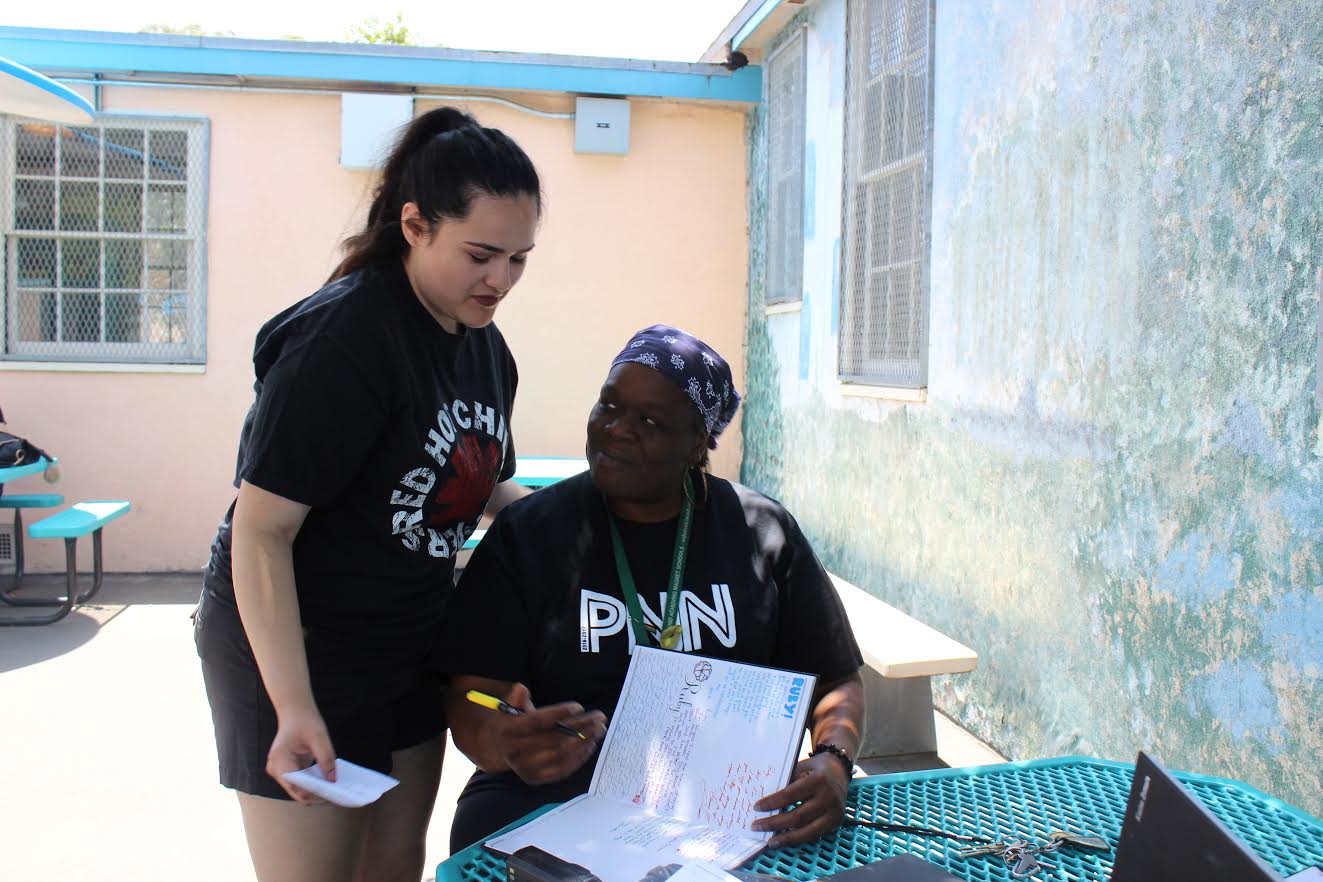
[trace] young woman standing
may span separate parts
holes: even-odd
[[[250,851],[260,880],[419,880],[424,862],[424,839],[438,784],[444,749],[443,681],[426,665],[453,580],[454,559],[496,489],[516,468],[510,420],[517,379],[514,361],[492,318],[522,273],[540,219],[541,185],[531,161],[509,137],[452,108],[441,108],[419,117],[406,129],[384,167],[364,230],[346,241],[346,256],[325,287],[274,317],[259,331],[255,347],[256,397],[240,436],[235,501],[218,528],[194,630],[216,731],[221,783],[237,791]],[[355,810],[325,804],[279,777],[314,762],[330,777],[338,757],[394,775],[401,783],[372,805]]]

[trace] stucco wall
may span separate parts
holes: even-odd
[[[801,519],[829,567],[980,651],[979,670],[938,683],[939,704],[966,726],[1017,759],[1079,752],[1127,761],[1145,746],[1171,766],[1243,779],[1314,813],[1323,813],[1323,476],[1316,391],[1323,265],[1323,24],[1312,1],[1249,2],[1013,0],[997,4],[943,3],[937,2],[930,380],[926,404],[846,400],[834,382],[836,283],[829,268],[807,264],[805,314],[765,317],[752,310],[744,479],[779,495]],[[834,107],[843,81],[842,2],[831,0],[811,11],[809,102]],[[840,152],[840,128],[814,126],[817,201],[839,203],[840,179],[824,156]],[[840,226],[819,203],[810,253],[822,254]],[[753,240],[761,238],[762,194],[752,194]],[[757,249],[751,265],[753,303],[760,301]],[[755,139],[749,167],[763,161]]]
[[[334,264],[338,242],[362,220],[371,179],[338,165],[340,103],[337,96],[105,87],[105,110],[205,116],[211,121],[207,361],[205,374],[0,372],[0,400],[12,427],[61,456],[65,478],[58,488],[69,499],[128,498],[135,504],[132,515],[106,531],[106,564],[111,571],[192,570],[203,565],[212,533],[229,500],[239,427],[252,397],[251,349],[255,332],[272,314],[316,289]],[[527,273],[496,319],[519,361],[521,384],[513,428],[520,452],[581,456],[587,414],[610,360],[635,328],[663,320],[705,335],[743,375],[746,272],[744,113],[738,108],[635,100],[630,153],[622,158],[573,153],[573,121],[540,118],[484,102],[466,106],[484,123],[505,129],[528,150],[543,176],[547,198],[543,225]],[[27,555],[31,571],[63,569],[63,551],[54,543],[32,542]],[[732,476],[738,467],[741,439],[736,425],[714,457],[714,470]],[[515,96],[547,110],[573,110],[573,101],[565,96]],[[14,492],[43,485],[32,477],[11,485]]]

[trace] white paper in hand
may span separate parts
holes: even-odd
[[[284,773],[282,777],[294,784],[333,804],[345,807],[360,807],[373,802],[399,783],[397,779],[342,759],[337,759],[335,766],[337,780],[333,782],[327,780],[317,765],[298,771]]]

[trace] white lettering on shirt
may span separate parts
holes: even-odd
[[[464,401],[456,400],[451,404],[451,409],[455,423],[462,429],[472,429],[472,423],[467,414],[468,410],[468,406]]]
[[[485,407],[479,402],[475,401],[473,407],[474,416],[473,421],[475,429],[485,428],[486,432],[490,435],[496,435],[495,413],[495,409],[491,407]]]
[[[684,611],[684,623],[683,636],[686,651],[699,651],[702,647],[700,623],[705,624],[723,646],[730,648],[736,645],[736,629],[733,605],[728,584],[712,583],[712,589],[715,608],[709,607],[689,592],[683,592],[681,606]]]
[[[713,606],[709,606],[688,590],[681,591],[676,620],[683,625],[682,638],[682,651],[696,651],[702,648],[702,630],[708,630],[722,646],[733,648],[737,640],[735,611],[728,584],[712,583]],[[632,654],[635,644],[633,627],[626,627],[629,616],[624,602],[617,598],[582,588],[580,607],[580,652],[601,653],[601,639],[625,631],[627,639],[627,654]],[[663,619],[640,596],[640,608],[646,621],[660,631]],[[659,593],[659,608],[664,609],[665,595]]]
[[[398,490],[393,491],[390,504],[419,508],[424,504],[427,495],[435,484],[436,476],[432,470],[427,468],[418,468],[409,472],[400,480],[400,484],[410,490],[416,491],[417,495],[405,494]]]
[[[582,588],[580,611],[581,633],[580,647],[582,652],[600,653],[600,637],[615,635],[622,630],[628,617],[623,602],[613,597]],[[631,653],[633,644],[632,630],[629,635]]]
[[[441,431],[447,442],[454,442],[457,431],[454,423],[449,413],[444,405],[438,410],[437,417],[437,423]]]
[[[434,429],[428,428],[429,443],[424,444],[424,451],[435,459],[439,467],[444,468],[447,462],[445,454],[449,452],[451,448],[450,443],[447,441]]]
[[[451,556],[450,549],[450,544],[447,540],[447,536],[431,528],[426,531],[429,537],[428,554],[436,558],[447,558]],[[446,531],[447,534],[452,531]]]
[[[393,527],[392,531],[393,535],[398,535],[412,531],[422,522],[423,514],[421,510],[412,512],[400,511],[394,513],[393,518]]]

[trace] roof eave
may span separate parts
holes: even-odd
[[[720,65],[415,47],[285,41],[0,27],[0,56],[11,57],[32,68],[100,74],[131,74],[136,77],[193,75],[275,80],[338,81],[371,84],[556,92],[597,95],[653,97],[705,101],[756,103],[761,98],[761,79],[757,68],[731,71]]]
[[[805,6],[814,0],[748,0],[701,57],[700,62],[724,64],[731,54],[736,51],[742,52],[751,60],[759,60],[776,35]]]

